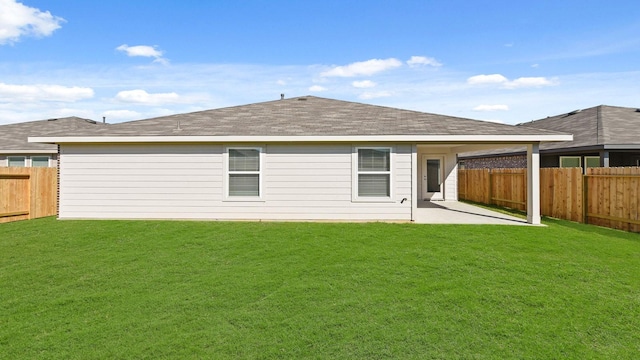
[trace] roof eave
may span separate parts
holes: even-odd
[[[76,136],[44,137],[29,137],[28,142],[33,143],[50,143],[54,144],[75,143],[169,143],[220,142],[260,142],[264,143],[273,142],[453,142],[476,143],[522,143],[568,141],[573,141],[573,135],[557,134],[546,134],[544,135],[373,135],[351,136]]]
[[[13,154],[55,154],[58,152],[56,147],[55,149],[36,149],[38,150],[30,149],[5,149],[7,150],[0,149],[0,154],[10,155]]]

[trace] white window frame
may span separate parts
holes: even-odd
[[[30,167],[34,167],[33,164],[33,159],[36,158],[47,158],[47,165],[42,167],[51,167],[51,157],[49,156],[43,155],[45,156],[41,156],[35,155],[37,156],[31,156],[30,159]]]
[[[27,167],[27,157],[25,156],[7,156],[7,167],[13,166],[11,164],[11,159],[22,158],[23,165],[18,167]]]
[[[223,188],[224,194],[223,201],[263,201],[264,197],[264,146],[225,146],[223,156],[223,167],[224,171]],[[259,170],[254,172],[243,171],[237,172],[229,170],[229,150],[257,150],[259,154]],[[229,183],[229,179],[231,174],[257,174],[259,178],[258,183],[258,196],[230,196],[229,193],[230,188]]]
[[[587,167],[588,159],[597,159],[598,161],[598,166],[595,167],[600,167],[600,156],[585,156],[584,158],[584,162],[585,168]]]
[[[562,166],[563,160],[564,159],[572,159],[577,158],[579,161],[579,166],[577,167],[582,167],[582,160],[581,156],[560,156],[559,159],[559,168],[570,168]]]
[[[395,190],[394,188],[395,162],[395,152],[393,146],[385,146],[375,145],[367,146],[363,145],[353,146],[352,157],[352,202],[393,202]],[[363,197],[358,195],[359,192],[358,183],[360,173],[358,163],[359,158],[358,154],[360,149],[364,149],[389,150],[389,171],[362,172],[365,174],[389,174],[389,197]]]

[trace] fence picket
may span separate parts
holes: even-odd
[[[540,168],[540,207],[542,215],[569,220],[636,232],[640,232],[640,167],[627,167],[625,168],[588,168],[584,176],[581,168]],[[460,195],[460,199],[514,208],[522,210],[526,209],[526,188],[526,181],[525,169],[460,169],[459,187],[465,189]],[[488,194],[483,200],[482,193]]]
[[[23,168],[9,167],[7,168],[0,168],[0,223],[37,218],[54,215],[57,213],[57,168]]]

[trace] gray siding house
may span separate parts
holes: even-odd
[[[33,143],[28,141],[28,136],[35,136],[57,134],[95,127],[102,124],[91,120],[74,117],[68,117],[66,118],[54,119],[17,123],[5,125],[0,125],[0,167],[57,167],[58,146],[54,144]]]
[[[543,143],[540,147],[541,167],[605,167],[640,166],[640,109],[602,105],[584,109],[525,123],[519,124],[518,127],[550,130],[573,134],[573,141]],[[513,168],[526,167],[526,150],[523,146],[460,154],[459,160],[463,163],[465,168]]]
[[[59,219],[166,219],[412,221],[420,204],[426,200],[457,201],[457,152],[522,144],[528,148],[529,165],[536,170],[538,166],[538,147],[541,142],[571,140],[570,135],[547,131],[419,112],[309,96],[175,115],[110,125],[96,129],[81,129],[56,136],[30,138],[31,142],[60,144],[60,188]],[[540,222],[537,171],[531,171],[529,223]]]

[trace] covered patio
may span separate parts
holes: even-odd
[[[505,225],[532,225],[525,219],[512,216],[462,202],[456,201],[430,201],[426,200],[418,203],[415,220],[415,223],[422,224],[482,224]]]

